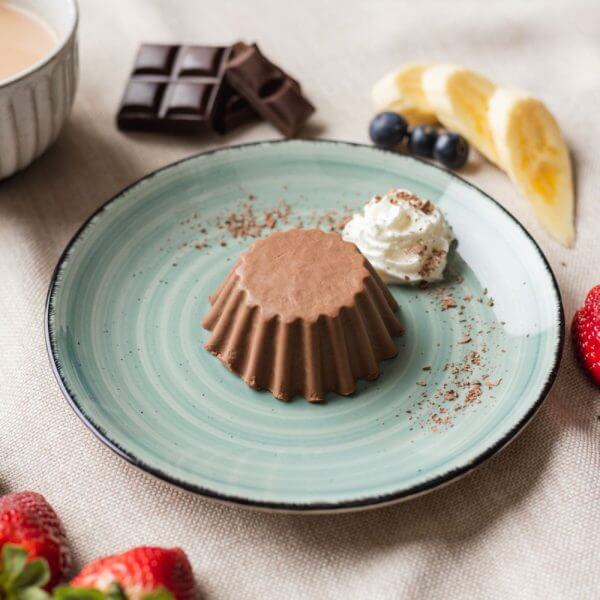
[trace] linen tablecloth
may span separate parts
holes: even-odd
[[[81,81],[72,116],[56,145],[31,167],[0,185],[0,494],[30,488],[44,493],[63,518],[78,566],[95,557],[140,544],[178,545],[187,550],[206,598],[240,599],[315,598],[600,598],[600,394],[576,367],[568,340],[555,387],[535,420],[511,446],[469,476],[431,494],[393,507],[336,516],[302,516],[259,513],[207,501],[158,481],[127,464],[96,440],[70,409],[53,378],[45,348],[43,330],[44,302],[50,275],[62,249],[84,219],[111,195],[148,172],[190,154],[221,145],[279,137],[271,126],[261,123],[223,137],[163,138],[156,135],[124,135],[114,128],[115,112],[138,44],[143,41],[221,44],[240,40],[257,41],[268,56],[296,75],[319,110],[305,134],[367,142],[371,84],[386,71],[411,61],[442,61],[468,65],[503,83],[529,90],[546,100],[563,128],[573,153],[578,191],[576,248],[565,250],[547,236],[506,176],[488,164],[477,161],[461,173],[499,201],[525,225],[545,251],[560,284],[568,324],[589,287],[600,282],[600,131],[597,124],[600,101],[600,4],[586,1],[478,2],[395,1],[285,2],[270,0],[177,1],[145,0],[81,0],[80,36]]]

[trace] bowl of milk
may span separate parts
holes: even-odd
[[[0,179],[7,177],[27,166],[43,153],[57,138],[70,112],[77,86],[78,72],[77,40],[78,10],[75,0],[0,0]]]

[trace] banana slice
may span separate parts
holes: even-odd
[[[388,110],[401,113],[411,125],[418,124],[434,124],[438,122],[436,116],[429,106],[421,85],[422,75],[429,65],[419,64],[413,64],[388,74],[375,84],[372,90],[372,101],[377,112]]]
[[[495,164],[499,163],[491,132],[488,123],[488,102],[496,88],[495,84],[479,74],[458,66],[441,64],[433,66],[425,70],[422,75],[422,85],[428,106],[436,113],[439,120],[446,128],[459,133],[467,139],[487,158]]]
[[[574,196],[571,165],[568,150],[557,123],[550,112],[541,101],[522,92],[506,89],[498,89],[489,100],[488,119],[496,150],[503,166],[532,206],[541,223],[552,236],[565,246],[572,246],[575,238],[574,215]]]
[[[410,126],[419,125],[435,125],[439,123],[437,117],[432,112],[425,112],[411,104],[409,104],[402,100],[399,100],[377,110],[378,113],[384,110],[398,113],[405,117]]]

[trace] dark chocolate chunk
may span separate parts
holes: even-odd
[[[234,46],[235,54],[227,66],[226,77],[231,86],[265,119],[272,123],[287,137],[291,137],[297,134],[308,118],[315,110],[313,106],[302,94],[300,86],[292,77],[264,57],[256,45],[248,45],[239,43]]]
[[[225,80],[223,94],[213,124],[215,130],[219,133],[224,134],[241,125],[258,119],[260,118],[258,114],[248,103],[245,99],[240,96]],[[246,44],[239,42],[232,46],[230,58],[232,58],[239,52],[246,48]]]
[[[231,55],[231,47],[153,45],[145,44],[139,50],[131,76],[125,91],[117,118],[119,129],[130,130],[188,133],[197,133],[212,128],[216,118],[223,122],[223,95],[226,90],[226,83],[224,78],[226,65]]]
[[[213,124],[215,131],[222,134],[226,133],[243,124],[254,121],[260,118],[256,111],[226,82],[224,92],[219,104],[218,111],[214,119]]]

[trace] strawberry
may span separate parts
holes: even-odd
[[[10,494],[0,497],[0,546],[3,550],[6,545],[15,545],[22,548],[25,552],[26,561],[41,558],[45,559],[50,570],[50,576],[46,584],[46,589],[50,589],[63,578],[70,565],[70,555],[64,530],[55,512],[42,495],[31,491]]]
[[[572,325],[572,335],[575,350],[581,364],[593,381],[600,386],[600,285],[597,285],[588,292],[584,305],[580,310],[575,313]]]
[[[54,597],[58,600],[165,600],[171,598],[175,600],[194,600],[196,596],[192,569],[186,554],[179,548],[168,549],[157,547],[147,547],[143,546],[134,548],[121,554],[98,559],[85,566],[82,570],[71,582],[71,587],[57,589]]]

